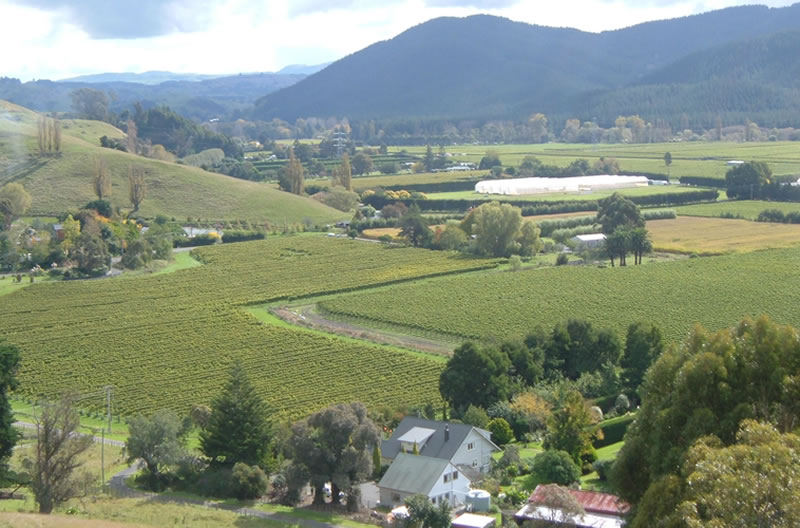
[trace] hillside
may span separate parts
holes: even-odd
[[[212,78],[194,81],[186,80],[167,81],[156,84],[145,84],[141,82],[103,81],[94,79],[75,82],[40,80],[23,83],[16,79],[0,78],[0,99],[4,99],[34,110],[49,112],[53,111],[64,112],[73,110],[69,94],[74,90],[86,87],[116,94],[109,108],[116,113],[130,108],[135,102],[140,101],[147,107],[155,105],[167,105],[186,117],[199,120],[205,120],[215,117],[226,117],[233,110],[246,108],[264,95],[293,84],[306,76],[301,73],[257,73]],[[100,79],[116,74],[102,74]]]
[[[0,185],[13,181],[21,183],[33,197],[31,213],[37,215],[56,214],[68,208],[80,207],[95,198],[91,188],[91,174],[95,157],[101,157],[107,162],[112,179],[112,204],[128,209],[127,184],[128,166],[135,164],[145,167],[148,189],[147,196],[142,205],[141,214],[150,217],[161,214],[182,219],[189,216],[212,220],[243,219],[281,224],[302,222],[307,218],[316,223],[326,223],[341,219],[346,215],[310,199],[283,192],[265,184],[245,181],[187,166],[154,160],[99,146],[98,138],[103,135],[122,138],[122,132],[107,124],[94,121],[63,120],[63,151],[60,156],[40,158],[33,155],[36,144],[36,113],[5,101],[0,101]]]
[[[772,9],[762,6],[736,7],[678,19],[645,23],[625,29],[594,34],[571,29],[536,26],[484,15],[461,18],[438,18],[419,25],[387,41],[377,43],[336,62],[292,86],[265,96],[256,103],[254,117],[261,119],[277,117],[291,121],[305,116],[347,116],[351,118],[511,118],[537,111],[560,116],[573,113],[590,120],[599,109],[604,116],[637,113],[639,109],[613,97],[615,90],[637,84],[672,64],[714,47],[760,38],[783,31],[800,29],[800,4],[788,7]],[[687,108],[702,105],[707,92],[681,92],[680,96]],[[769,99],[772,85],[780,85],[783,76],[762,91],[750,94]],[[660,96],[674,81],[663,79],[656,85]],[[747,43],[731,49],[746,58]],[[791,55],[783,54],[778,64],[787,64]]]

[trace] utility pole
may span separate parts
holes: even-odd
[[[101,429],[101,489],[105,489],[105,482],[104,461],[104,456],[105,434],[105,429]]]
[[[104,387],[106,394],[107,416],[107,425],[109,434],[111,433],[112,419],[111,395],[112,391],[112,386],[109,385]]]
[[[335,131],[333,134],[333,141],[336,148],[337,153],[337,157],[341,158],[343,156],[347,141],[346,138],[346,133],[343,131]]]

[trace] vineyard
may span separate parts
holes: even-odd
[[[708,218],[683,216],[675,219],[647,221],[647,226],[655,250],[691,254],[716,254],[800,246],[800,225],[757,222],[736,219]]]
[[[621,268],[557,267],[444,278],[418,285],[410,284],[399,285],[390,290],[346,295],[320,303],[320,308],[335,316],[375,325],[403,325],[410,332],[437,333],[478,339],[484,337],[503,339],[523,336],[537,326],[547,328],[570,317],[583,318],[623,333],[629,324],[635,321],[650,321],[662,327],[669,342],[680,342],[696,322],[712,329],[728,327],[746,315],[767,314],[780,323],[800,325],[800,313],[796,310],[800,297],[800,274],[796,271],[800,260],[800,249],[783,249],[713,257],[689,259]]]
[[[114,385],[114,407],[120,413],[150,412],[165,406],[185,413],[195,403],[208,403],[224,382],[230,363],[239,358],[250,372],[254,383],[280,418],[296,418],[333,402],[362,400],[373,405],[438,402],[437,381],[441,362],[377,346],[353,343],[301,330],[263,325],[238,307],[244,305],[346,290],[417,277],[491,267],[494,262],[407,248],[394,248],[347,240],[304,236],[204,248],[194,253],[207,264],[169,274],[137,278],[35,284],[0,298],[0,315],[4,322],[0,336],[22,348],[23,360],[19,377],[21,395],[53,397],[65,389],[90,394],[109,384]],[[81,402],[88,407],[101,407],[104,401],[99,397]]]
[[[676,207],[677,212],[681,215],[692,216],[714,217],[729,216],[740,217],[746,219],[755,220],[761,212],[768,209],[779,210],[785,213],[800,212],[800,203],[792,202],[776,202],[752,200],[743,200],[739,201],[727,201],[715,203],[697,204]]]

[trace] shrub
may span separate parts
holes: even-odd
[[[462,418],[463,423],[471,425],[480,428],[486,428],[489,421],[489,416],[483,408],[472,405],[470,405],[464,414]]]
[[[231,243],[255,240],[261,240],[266,238],[266,233],[262,231],[231,230],[230,230],[225,231],[222,239],[223,243]]]
[[[102,200],[98,199],[87,203],[84,209],[91,209],[96,211],[102,216],[109,218],[113,215],[113,210],[112,206],[110,202],[106,200]]]
[[[232,491],[235,497],[240,500],[250,500],[258,498],[262,496],[266,493],[268,486],[268,478],[262,469],[257,466],[249,466],[243,463],[236,463],[233,468],[232,475]]]
[[[630,402],[628,398],[625,394],[621,393],[617,397],[615,401],[615,406],[614,406],[618,413],[623,413],[630,409]]]
[[[487,428],[492,434],[492,441],[499,446],[502,446],[514,440],[513,432],[508,422],[502,418],[494,418],[487,424]]]
[[[597,472],[598,476],[601,481],[607,481],[609,475],[612,467],[614,463],[613,459],[609,460],[600,460],[596,461],[593,465],[593,469]]]
[[[786,220],[784,213],[782,211],[775,209],[768,209],[759,213],[757,220],[759,222],[765,222],[784,223]]]
[[[532,477],[539,483],[554,483],[565,486],[569,485],[579,480],[580,476],[580,470],[567,452],[558,450],[547,450],[537,455],[534,459],[532,469]]]
[[[569,257],[567,253],[561,253],[557,256],[556,261],[556,266],[560,266],[568,264],[569,261]]]
[[[509,259],[509,263],[512,271],[518,271],[521,269],[522,265],[522,261],[520,256],[518,255],[512,255]]]

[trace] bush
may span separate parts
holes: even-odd
[[[262,231],[231,230],[230,230],[224,232],[222,240],[223,243],[231,243],[255,240],[261,240],[266,238],[266,233]]]
[[[569,261],[569,257],[567,253],[561,253],[557,256],[556,261],[556,265],[558,266],[567,265]]]
[[[512,271],[517,271],[521,270],[522,265],[522,261],[520,256],[518,255],[512,255],[509,259],[509,263]]]
[[[472,405],[470,405],[462,417],[462,422],[480,428],[486,428],[489,421],[489,416],[483,408]]]
[[[257,466],[249,466],[241,462],[234,465],[232,473],[232,491],[234,496],[240,500],[250,500],[258,498],[264,495],[267,490],[269,481],[267,476],[262,469]]]
[[[782,211],[775,209],[768,209],[760,212],[757,218],[758,223],[759,222],[786,223],[786,217]]]
[[[614,407],[617,412],[621,414],[629,410],[630,408],[630,402],[627,396],[623,392],[617,396]]]
[[[494,418],[487,424],[487,428],[492,434],[492,441],[499,446],[502,446],[513,441],[514,437],[511,427],[506,419],[500,418]]]
[[[538,483],[555,483],[563,486],[567,486],[579,480],[581,474],[580,470],[572,459],[570,455],[564,451],[556,450],[547,450],[537,455],[533,461],[532,472],[531,476]]]
[[[593,465],[593,469],[597,472],[598,476],[601,481],[607,481],[608,477],[610,473],[614,463],[613,459],[609,460],[600,460],[596,461]]]
[[[111,203],[107,200],[100,200],[98,199],[87,203],[84,209],[91,209],[97,211],[98,214],[107,218],[113,217],[113,209]]]
[[[596,449],[622,441],[628,427],[633,421],[635,416],[631,414],[625,416],[607,420],[597,425],[602,431],[602,439],[596,440],[593,444]]]

